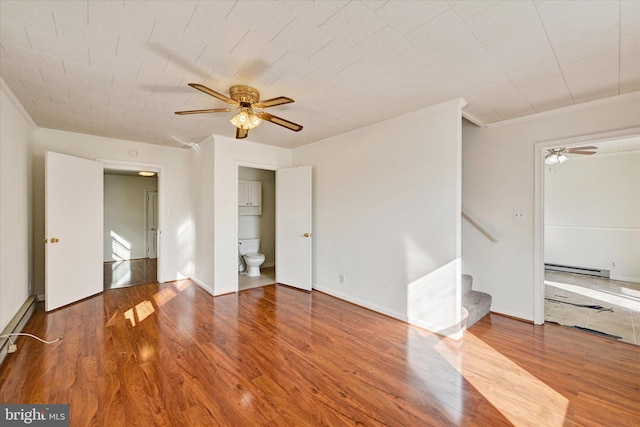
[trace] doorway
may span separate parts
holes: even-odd
[[[638,203],[632,200],[640,197],[638,174],[640,163],[640,137],[636,128],[622,131],[537,144],[536,193],[535,245],[536,285],[535,321],[539,324],[550,322],[638,345],[639,336],[634,334],[633,317],[640,314],[640,305],[634,295],[640,295],[639,272],[631,258],[639,256],[640,231],[632,218],[638,216]],[[549,149],[576,146],[597,146],[597,154],[588,156],[568,155],[563,163],[548,165],[543,160]]]
[[[237,217],[238,231],[238,240],[255,239],[260,239],[259,253],[264,255],[264,262],[259,266],[260,276],[247,276],[247,266],[243,257],[238,256],[238,290],[250,289],[276,283],[275,234],[275,226],[276,212],[275,208],[276,198],[275,171],[244,166],[238,166],[238,213]]]
[[[105,169],[104,174],[104,223],[103,254],[104,264],[103,277],[105,290],[113,289],[155,282],[157,281],[158,186],[158,176],[155,172]]]

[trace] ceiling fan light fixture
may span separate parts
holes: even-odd
[[[550,165],[555,165],[559,163],[561,163],[557,154],[553,154],[551,155],[545,159],[545,164]],[[566,156],[565,159],[566,161]]]
[[[568,159],[568,157],[563,154],[561,154],[557,156],[558,163],[559,162],[561,164],[567,161]]]
[[[247,109],[243,109],[229,121],[238,128],[246,130],[254,129],[256,127],[261,124],[262,120],[255,114],[251,110]]]

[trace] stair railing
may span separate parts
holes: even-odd
[[[490,240],[495,243],[498,242],[497,238],[486,228],[482,225],[471,215],[466,211],[463,208],[461,212],[462,217],[470,223]]]

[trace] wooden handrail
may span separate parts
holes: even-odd
[[[493,234],[483,226],[472,216],[466,211],[462,208],[461,214],[464,219],[465,219],[476,228],[489,239],[493,242],[496,243],[498,242],[497,238],[493,236]]]

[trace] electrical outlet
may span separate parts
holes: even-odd
[[[342,274],[340,274],[339,277],[339,284],[340,284],[344,285],[345,283],[345,276]]]
[[[614,268],[616,267],[616,265],[615,261],[612,261],[611,263],[611,267]]]

